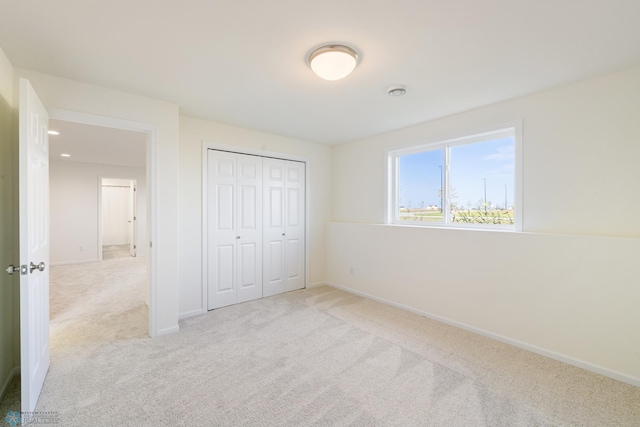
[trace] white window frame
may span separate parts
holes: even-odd
[[[441,228],[514,231],[522,231],[523,215],[522,190],[522,120],[511,122],[493,126],[456,136],[402,148],[387,151],[387,178],[385,223],[389,224]],[[456,146],[466,145],[499,138],[506,133],[514,135],[514,203],[516,208],[514,212],[514,225],[452,223],[449,199],[449,148]],[[445,156],[445,165],[443,172],[443,187],[444,191],[443,206],[444,219],[443,223],[426,223],[418,221],[399,220],[398,209],[399,204],[398,177],[398,159],[402,156],[427,151],[434,151],[444,148]]]

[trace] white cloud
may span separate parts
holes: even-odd
[[[508,145],[504,146],[498,148],[496,153],[490,154],[483,157],[483,160],[512,160],[514,157],[514,145]]]

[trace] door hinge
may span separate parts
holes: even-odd
[[[149,242],[149,243],[150,248],[154,247],[153,246],[152,242]]]

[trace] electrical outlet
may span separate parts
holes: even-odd
[[[86,251],[85,250],[85,247],[82,245],[79,246],[79,251],[82,252]]]

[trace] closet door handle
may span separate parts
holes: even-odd
[[[236,239],[240,239],[240,236],[237,236]]]

